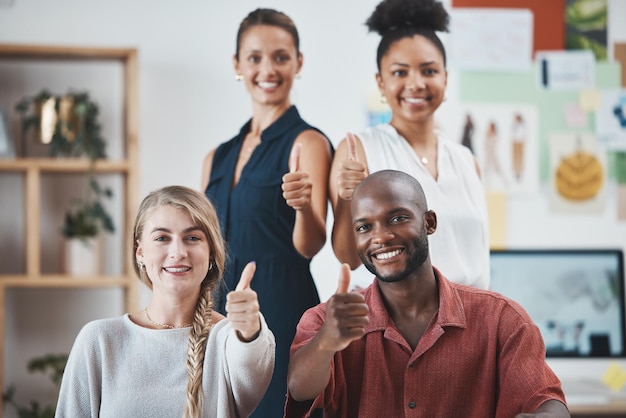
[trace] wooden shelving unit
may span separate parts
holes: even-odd
[[[23,274],[0,274],[0,390],[4,391],[3,374],[6,294],[6,288],[109,288],[114,287],[123,289],[125,310],[131,312],[137,309],[138,299],[138,281],[132,269],[131,250],[129,240],[124,238],[123,264],[122,275],[78,278],[59,274],[42,274],[40,221],[42,208],[41,201],[41,177],[50,174],[69,174],[84,175],[90,166],[86,159],[24,158],[10,159],[0,159],[0,174],[13,173],[23,177],[24,237],[25,266]],[[121,160],[99,160],[95,165],[95,173],[100,174],[115,174],[122,178],[122,190],[115,190],[115,194],[123,198],[123,219],[117,224],[126,238],[131,229],[137,207],[138,175],[137,171],[138,111],[137,50],[130,48],[92,48],[53,46],[0,44],[0,60],[50,61],[81,62],[109,60],[119,62],[123,68],[123,156]],[[0,416],[3,410],[3,404],[0,396]]]

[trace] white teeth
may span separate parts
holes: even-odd
[[[374,255],[374,259],[375,258],[379,260],[384,260],[389,259],[399,254],[400,254],[401,251],[399,250],[395,250],[395,251],[384,253],[382,253]]]
[[[275,82],[258,82],[258,85],[262,88],[266,89],[269,88],[273,88],[277,86],[279,84]]]
[[[180,273],[185,272],[190,270],[190,268],[188,267],[181,267],[177,268],[164,268],[164,270],[165,270],[172,273]]]
[[[423,103],[426,100],[422,98],[404,98],[405,101],[410,103],[415,104]]]

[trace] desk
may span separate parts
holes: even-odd
[[[572,418],[626,418],[626,400],[620,400],[618,401],[613,401],[610,403],[602,405],[570,405],[569,408]]]
[[[604,402],[599,402],[593,399],[593,395],[589,398],[591,402],[585,403],[584,398],[579,398],[575,400],[568,401],[568,407],[572,417],[579,418],[603,418],[607,417],[616,418],[626,418],[626,397],[622,396],[614,396]],[[566,393],[566,400],[567,398],[567,391]]]
[[[568,406],[572,417],[581,418],[602,418],[607,417],[618,418],[616,417],[626,418],[626,391],[614,392],[607,387],[598,379],[581,378],[579,379],[562,379],[562,385]]]

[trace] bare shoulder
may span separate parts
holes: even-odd
[[[208,152],[204,159],[203,164],[202,171],[201,186],[200,191],[204,191],[208,185],[212,168],[212,164],[214,156],[216,150],[215,148]]]
[[[320,132],[314,129],[307,129],[299,134],[293,144],[299,143],[303,148],[306,152],[325,153],[330,159],[331,153],[331,146],[329,140]]]
[[[216,148],[214,148],[208,152],[205,156],[203,162],[203,167],[207,167],[208,166],[210,168],[212,164],[213,158],[216,151]]]

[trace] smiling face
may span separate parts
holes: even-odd
[[[404,280],[424,264],[429,255],[428,234],[435,231],[436,219],[433,212],[427,211],[425,203],[421,205],[414,189],[404,182],[391,182],[381,181],[377,178],[359,186],[354,194],[351,207],[357,250],[360,258],[366,268],[383,282],[396,282]]]
[[[447,82],[447,74],[442,53],[430,40],[423,36],[415,35],[411,37],[404,37],[392,43],[380,62],[380,71],[376,76],[380,93],[385,96],[392,112],[392,125],[399,127],[417,122],[432,122],[434,113],[444,99]]]
[[[180,296],[198,294],[202,282],[207,275],[211,255],[209,242],[205,234],[199,226],[195,224],[187,210],[169,205],[165,205],[154,208],[146,219],[141,235],[137,241],[136,258],[145,265],[145,270],[152,284],[152,290],[176,294]]]
[[[265,25],[255,25],[246,31],[241,38],[238,55],[233,58],[234,65],[236,73],[242,75],[245,84],[254,102],[264,105],[279,105],[288,106],[290,102],[289,97],[294,78],[300,70],[302,65],[302,56],[297,50],[293,36],[287,31],[277,26]]]

